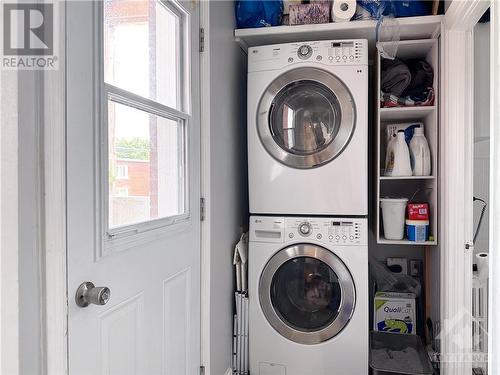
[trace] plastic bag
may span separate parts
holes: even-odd
[[[394,17],[399,17],[422,16],[432,14],[432,2],[420,0],[357,0],[357,10],[354,19],[372,19],[379,20],[384,15],[386,16],[391,15]]]
[[[265,0],[241,0],[235,2],[235,9],[237,25],[238,28],[254,28],[280,25],[283,12],[283,1]]]
[[[400,28],[399,21],[392,16],[381,16],[376,29],[377,41],[376,45],[378,50],[383,58],[393,60],[396,58],[400,39]]]
[[[372,277],[376,280],[377,286],[377,291],[386,292],[394,292],[413,293],[418,297],[421,292],[421,285],[419,281],[409,275],[393,273],[385,265],[374,258],[370,256],[369,266]]]

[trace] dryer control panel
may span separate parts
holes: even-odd
[[[348,246],[351,245],[367,245],[368,241],[368,227],[366,218],[322,218],[300,217],[280,217],[252,216],[250,222],[250,241],[259,242],[298,242],[302,241],[307,242],[311,241],[334,245]]]
[[[367,40],[361,39],[353,39],[351,40],[334,40],[322,41],[302,42],[252,47],[248,51],[248,68],[249,72],[267,70],[280,69],[292,64],[309,63],[313,63],[330,66],[339,66],[346,65],[363,66],[368,64],[368,44]]]

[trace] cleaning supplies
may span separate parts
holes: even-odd
[[[392,138],[387,147],[386,157],[385,174],[387,176],[397,177],[402,176],[411,176],[412,174],[411,166],[409,149],[405,139],[405,130],[398,130],[396,137]]]
[[[406,219],[406,227],[407,237],[409,241],[420,242],[424,242],[428,240],[429,236],[429,220],[412,220]]]
[[[415,127],[413,136],[410,142],[410,154],[411,160],[412,172],[414,176],[429,176],[431,173],[431,159],[429,146],[423,130],[421,127]]]

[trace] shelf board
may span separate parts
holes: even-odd
[[[381,176],[380,179],[382,181],[387,181],[387,180],[391,181],[410,180],[431,180],[435,179],[435,176],[405,176],[397,177],[385,176]]]
[[[390,245],[400,245],[421,246],[433,246],[437,245],[437,240],[421,242],[410,241],[406,239],[400,240],[388,240],[384,238],[381,238],[377,240],[378,245],[379,244]]]
[[[421,119],[425,117],[436,110],[436,106],[416,106],[414,107],[398,107],[380,108],[380,121],[382,122],[390,120],[417,120]]]
[[[338,23],[332,23],[288,26],[288,25],[270,27],[239,29],[235,29],[234,34],[235,40],[239,43],[242,49],[246,52],[249,47],[274,44],[335,39],[367,39],[369,42],[370,53],[374,52],[376,37],[376,28],[378,20],[367,20],[365,21],[354,21]],[[442,15],[399,18],[400,40],[413,39],[423,39],[436,38],[439,34],[441,25]]]

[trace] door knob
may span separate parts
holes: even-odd
[[[97,287],[91,282],[83,282],[78,288],[75,297],[76,304],[80,307],[86,307],[90,304],[101,305],[105,305],[109,301],[110,297],[110,289],[106,287]]]

